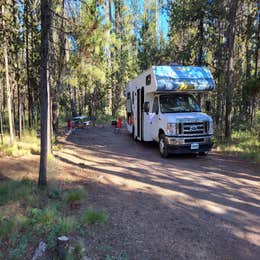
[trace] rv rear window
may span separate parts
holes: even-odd
[[[147,77],[146,75],[146,85],[150,85],[151,83],[151,76],[150,73]]]

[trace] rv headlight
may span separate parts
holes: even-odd
[[[176,133],[176,124],[174,123],[167,123],[167,132],[166,130],[167,134],[168,135],[175,135]]]
[[[214,131],[213,125],[213,121],[210,121],[209,124],[209,134],[212,135]]]

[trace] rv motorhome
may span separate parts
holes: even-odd
[[[193,94],[201,92],[210,91],[214,90],[215,84],[212,76],[208,68],[204,67],[182,66],[153,66],[131,81],[126,85],[127,111],[127,124],[128,132],[133,135],[135,140],[146,141],[157,141],[159,144],[159,151],[162,157],[168,157],[169,153],[194,153],[207,154],[211,149],[213,144],[212,140],[213,132],[213,120],[209,115],[202,113],[200,107]]]

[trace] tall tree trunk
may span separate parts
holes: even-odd
[[[253,19],[250,6],[251,7],[249,4],[248,9],[247,19],[246,32],[246,38],[245,43],[246,57],[245,62],[246,60],[246,67],[245,74],[246,80],[249,80],[251,77],[251,66],[252,46],[252,38],[251,40],[252,34],[252,27]],[[241,89],[241,95],[242,99],[241,106],[241,111],[240,115],[242,119],[243,120],[247,119],[250,114],[250,112],[248,114],[248,107],[250,111],[251,102],[251,99],[248,94],[244,91],[243,90],[243,86]]]
[[[121,98],[121,75],[120,71],[116,71],[113,75],[112,83],[112,96],[113,100],[112,105],[112,115],[115,116],[117,115]],[[114,0],[115,10],[115,17],[114,26],[116,38],[120,41],[121,41],[121,23],[122,9],[122,5],[121,0],[116,0],[115,2]],[[122,44],[120,42],[120,46],[119,48],[117,47],[115,48],[114,59],[115,62],[119,63],[119,67],[121,67],[120,64],[120,56],[122,52],[121,48]]]
[[[229,15],[229,19],[228,38],[228,45],[227,56],[228,54],[226,73],[226,86],[225,91],[226,96],[225,127],[225,137],[229,139],[230,137],[231,139],[231,121],[232,99],[232,91],[233,69],[233,58],[234,50],[235,28],[235,20],[238,4],[238,0],[232,0],[231,3]]]
[[[26,79],[28,98],[28,123],[29,129],[31,129],[33,125],[33,95],[31,85],[30,64],[30,60],[29,55],[30,57],[29,48],[29,26],[30,28],[29,21],[29,11],[30,9],[29,2],[30,1],[26,0],[24,2],[24,19],[25,27],[24,25],[25,35],[25,42],[26,68]]]
[[[18,86],[18,117],[19,133],[19,140],[21,140],[22,136],[22,109],[21,96],[20,89]]]
[[[198,30],[199,29],[198,35],[199,41],[198,58],[198,64],[200,67],[203,63],[203,51],[204,29],[204,19],[203,14],[202,12],[199,22]]]
[[[259,57],[260,41],[260,15],[258,12],[258,23],[256,33],[256,42],[255,59],[255,70],[254,74],[256,80],[257,79],[259,75],[258,67],[259,63]]]
[[[222,24],[221,20],[218,20],[218,26],[217,24],[218,32],[218,36],[217,55],[217,71],[216,69],[217,77],[217,88],[216,115],[216,121],[217,139],[220,140],[221,138],[221,134],[222,136],[221,129],[221,106],[223,101],[222,100],[223,96],[222,95],[223,90],[221,87],[223,82],[222,77],[223,74],[222,69],[222,50],[221,41],[223,40],[221,36],[222,35],[221,30],[221,24]]]
[[[49,71],[48,63],[49,55],[49,33],[51,24],[50,23],[51,19],[50,14],[51,0],[41,0],[41,59],[40,74],[41,96],[40,100],[41,106],[41,143],[40,164],[38,184],[40,186],[47,186],[47,167],[48,145],[49,133],[48,128],[50,120],[49,106],[48,102],[49,102],[50,89],[49,88],[49,75],[48,77]]]
[[[9,124],[10,144],[13,144],[14,142],[14,130],[13,119],[12,110],[11,91],[10,81],[9,72],[8,56],[7,45],[7,40],[5,22],[5,4],[2,4],[2,20],[3,40],[3,50],[5,66],[6,85],[7,101],[7,105]]]
[[[52,115],[53,115],[52,110],[52,105],[53,95],[52,86],[54,86],[54,81],[53,76],[55,72],[55,68],[54,61],[55,63],[54,44],[54,32],[52,26],[51,27],[52,23],[53,16],[51,10],[49,13],[49,19],[48,23],[50,24],[48,32],[48,40],[49,38],[48,47],[48,60],[47,64],[48,74],[48,89],[49,87],[48,96],[48,114],[49,112],[48,119],[48,124],[47,128],[48,132],[47,137],[48,137],[47,144],[47,153],[50,154],[52,153],[51,145],[53,133],[53,129],[52,124],[53,126]],[[51,4],[50,7],[51,9]]]
[[[65,7],[65,0],[62,0],[61,21],[59,36],[60,45],[59,48],[59,53],[58,74],[57,86],[55,89],[54,93],[52,109],[53,129],[55,136],[58,134],[58,125],[59,113],[60,93],[62,92],[63,78],[65,71],[66,66],[65,53],[66,42],[64,31],[64,19],[65,11],[64,13]]]
[[[0,132],[1,144],[3,144],[3,86],[0,78]]]
[[[73,86],[68,86],[70,94],[70,101],[71,109],[72,117],[76,117],[77,116],[77,112],[76,97],[76,88],[72,87]]]
[[[18,10],[18,6],[17,5],[16,0],[12,0],[12,14],[13,24],[15,27],[14,31],[15,33],[15,39],[16,43],[14,45],[14,52],[12,56],[12,60],[13,60],[15,64],[14,69],[14,84],[16,91],[14,91],[13,97],[15,96],[15,92],[17,92],[17,102],[14,102],[14,108],[15,108],[17,104],[17,117],[14,109],[13,113],[15,116],[15,126],[18,125],[18,136],[20,141],[22,137],[22,132],[21,111],[21,92],[22,84],[20,84],[21,70],[20,71],[19,56],[19,43],[18,45],[19,39],[19,30],[17,25],[19,24]]]
[[[112,66],[113,62],[111,59],[112,55],[111,54],[111,39],[110,34],[111,36],[111,30],[107,30],[109,46],[108,46],[106,51],[107,55],[107,64],[108,62],[107,72],[108,78],[109,76],[112,83],[112,78],[113,78],[111,73],[112,71]],[[105,3],[106,8],[105,13],[106,23],[112,25],[112,11],[111,2],[110,0],[106,0]],[[109,80],[106,87],[107,89],[106,94],[107,92],[107,106],[109,111],[112,111],[112,90],[111,85]]]

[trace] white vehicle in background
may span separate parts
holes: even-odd
[[[157,141],[159,144],[159,149],[161,156],[166,157],[171,153],[194,153],[207,154],[211,149],[213,144],[212,140],[213,132],[213,120],[209,115],[202,113],[200,107],[193,94],[200,92],[210,91],[214,90],[215,84],[212,76],[208,68],[204,67],[182,66],[154,66],[149,69],[128,83],[126,87],[127,107],[127,124],[128,132],[131,133],[136,140],[145,141]],[[210,103],[207,103],[208,111]]]

